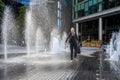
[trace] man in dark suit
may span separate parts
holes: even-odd
[[[65,45],[69,39],[70,46],[71,56],[71,62],[73,62],[73,53],[74,55],[74,60],[77,61],[78,60],[77,57],[77,48],[78,38],[75,32],[75,29],[72,27],[68,36],[65,42]],[[75,53],[72,51],[75,50]]]

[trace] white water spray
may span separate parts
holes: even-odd
[[[13,36],[12,36],[14,32],[13,31],[14,26],[15,28],[14,17],[12,11],[12,9],[11,8],[7,6],[5,9],[3,18],[2,29],[2,34],[3,38],[4,50],[3,48],[4,52],[4,59],[7,59],[8,55],[7,57],[8,53],[8,49],[7,46],[8,48],[8,43],[11,43],[12,39]]]
[[[45,52],[49,50],[51,51],[49,52],[54,52],[54,53],[62,51],[65,51],[65,45],[64,47],[66,36],[66,35],[65,31],[61,38],[61,33],[59,33],[60,31],[58,30],[61,30],[57,28],[57,23],[53,21],[54,17],[57,17],[52,15],[52,19],[50,16],[50,13],[52,13],[51,10],[52,9],[47,6],[51,4],[48,4],[48,0],[31,0],[29,9],[27,10],[26,15],[26,22],[25,26],[26,26],[25,30],[25,34],[27,49],[27,54],[33,53],[33,52],[38,53],[42,52],[40,51],[45,51]],[[32,49],[32,52],[30,52],[31,51]],[[51,22],[52,21],[54,22]]]
[[[25,37],[27,49],[27,54],[29,55],[31,52],[31,47],[32,41],[31,43],[31,38],[32,34],[31,36],[32,31],[34,28],[32,18],[32,11],[31,10],[27,10],[26,15],[26,20],[25,24],[26,22],[25,27],[26,25],[25,30]]]
[[[25,28],[26,26],[25,31],[26,44],[27,48],[27,54],[34,53],[32,52],[37,53],[39,53],[39,51],[47,51],[48,46],[47,48],[48,44],[49,46],[50,32],[50,27],[51,29],[50,24],[49,14],[48,12],[47,3],[46,1],[48,0],[31,0],[29,8],[26,12],[26,21]]]
[[[117,33],[113,33],[112,36],[111,40],[110,41],[110,45],[107,46],[107,51],[106,49],[107,56],[110,60],[115,61],[117,61],[118,62],[120,58],[120,32],[115,32]]]
[[[52,33],[51,34],[51,52],[56,53],[64,51],[69,51],[65,49],[65,41],[67,37],[67,35],[64,31],[62,37],[60,37],[59,30],[57,29],[53,29]]]

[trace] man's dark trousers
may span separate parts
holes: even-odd
[[[71,43],[70,46],[71,56],[71,60],[73,60],[73,56],[76,58],[77,56],[77,44],[75,44]],[[76,52],[73,52],[74,51]],[[75,55],[73,55],[73,54],[74,54]]]

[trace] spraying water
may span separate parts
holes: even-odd
[[[52,19],[50,16],[51,12],[52,13],[51,9],[53,9],[47,6],[49,6],[48,1],[49,0],[31,0],[29,9],[27,10],[26,15],[26,22],[25,26],[26,26],[25,30],[25,34],[27,49],[27,53],[30,54],[32,49],[32,52],[39,53],[41,51],[46,51],[51,50],[53,52],[57,52],[63,50],[64,46],[63,46],[65,41],[66,35],[64,32],[63,36],[64,34],[65,36],[61,37],[60,36],[61,32],[60,34],[58,27],[57,29],[57,25],[55,21],[53,20],[56,15],[52,15]]]
[[[32,11],[30,10],[26,12],[26,22],[24,23],[26,23],[25,27],[26,25],[25,32],[25,36],[27,48],[27,54],[29,55],[31,51],[31,46],[30,48],[31,42],[30,43],[31,38],[30,36],[32,36],[30,34],[32,30],[34,27],[33,28],[32,15]]]
[[[7,52],[8,48],[7,50],[8,44],[9,43],[11,43],[13,35],[12,37],[12,34],[15,33],[11,30],[15,27],[14,18],[11,7],[8,7],[8,5],[5,9],[3,18],[2,29],[3,42],[4,46],[4,59],[7,59],[8,55],[7,57],[8,50]]]
[[[54,52],[59,52],[60,48],[59,45],[60,47],[60,37],[59,33],[57,29],[54,29],[51,34],[51,51]]]
[[[46,49],[45,45],[47,44],[46,41],[48,42],[49,40],[49,36],[50,38],[49,33],[49,21],[50,23],[49,18],[47,7],[45,2],[47,1],[45,0],[31,0],[29,9],[27,10],[26,15],[26,22],[25,27],[26,25],[25,31],[25,35],[27,48],[27,52],[29,55],[32,51],[33,52],[37,53],[43,49]]]
[[[117,74],[115,75],[119,78],[120,73],[117,72],[120,72],[120,67],[119,69],[120,62],[119,64],[120,56],[120,32],[114,32],[112,35],[112,39],[111,37],[110,43],[107,47],[106,54],[107,52],[107,57],[109,61],[111,70],[113,70],[111,71],[115,73],[113,74]]]
[[[59,33],[58,29],[53,29],[52,33],[51,34],[51,45],[50,49],[51,47],[51,52],[58,53],[56,52],[66,51],[65,47],[64,43],[65,45],[65,41],[67,37],[67,35],[64,31],[62,37],[60,37],[60,33]]]
[[[110,45],[107,46],[107,51],[106,49],[107,53],[107,56],[110,60],[115,61],[117,61],[118,62],[120,58],[120,32],[115,32],[117,33],[113,33],[112,36],[111,40],[110,41]]]

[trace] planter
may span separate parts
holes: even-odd
[[[82,46],[89,47],[100,47],[102,42],[103,41],[93,41],[89,42],[83,41],[82,44]]]
[[[91,42],[87,42],[86,45],[87,43],[87,47],[91,47]]]
[[[91,47],[95,47],[96,44],[92,42],[91,43]]]
[[[100,47],[101,45],[101,43],[96,43],[96,47]]]

